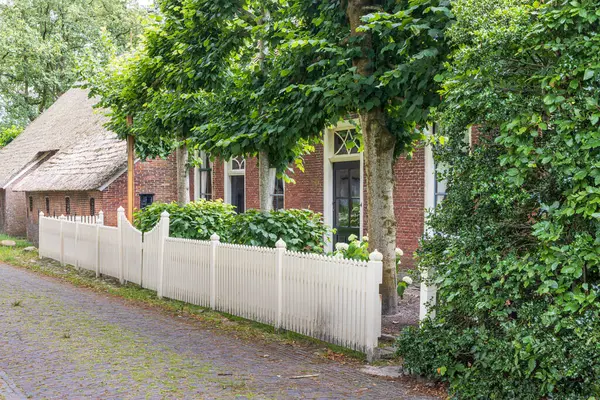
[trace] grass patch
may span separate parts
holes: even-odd
[[[76,286],[86,288],[120,297],[143,306],[154,307],[173,314],[192,318],[201,322],[207,329],[217,329],[221,332],[228,332],[237,338],[249,341],[259,339],[294,345],[312,346],[321,357],[341,362],[365,362],[365,354],[339,346],[323,342],[294,332],[286,331],[277,332],[274,327],[210,309],[166,298],[160,299],[155,292],[130,283],[121,286],[115,278],[96,278],[93,272],[85,270],[78,270],[72,266],[61,266],[58,262],[48,259],[39,260],[38,251],[24,252],[24,248],[31,246],[26,240],[13,238],[5,235],[0,235],[0,240],[13,240],[17,243],[15,247],[6,247],[0,246],[0,262],[23,268],[68,282]]]

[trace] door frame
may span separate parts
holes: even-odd
[[[364,206],[365,202],[364,195],[364,157],[362,152],[355,154],[335,155],[334,148],[334,136],[336,132],[351,129],[355,129],[358,125],[358,120],[349,120],[338,123],[336,126],[325,129],[323,139],[323,212],[324,222],[329,226],[333,226],[334,208],[333,177],[334,179],[333,164],[337,162],[354,161],[360,161],[360,200],[361,204],[360,213],[360,237],[364,236],[364,219],[365,211]],[[325,250],[330,252],[333,251],[333,234],[329,234]]]

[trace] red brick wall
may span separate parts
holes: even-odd
[[[166,159],[156,159],[145,162],[138,162],[135,166],[135,201],[134,208],[139,210],[140,204],[140,194],[154,194],[154,202],[167,202],[176,201],[177,197],[177,176],[175,155],[171,155]],[[127,204],[127,173],[124,173],[110,185],[103,193],[103,211],[105,215],[105,225],[117,226],[117,209],[121,206],[126,208]]]
[[[259,176],[258,161],[256,157],[246,159],[245,168],[245,195],[246,209],[260,209],[259,182]]]
[[[24,201],[26,205],[27,227],[27,238],[34,243],[38,244],[39,212],[41,211],[48,215],[46,208],[46,196],[49,200],[50,206],[50,211],[49,215],[66,215],[66,198],[70,197],[70,215],[90,215],[90,199],[94,197],[96,214],[102,209],[102,192],[98,191],[79,191],[75,192],[32,192],[22,193],[26,197]],[[29,201],[30,197],[33,203],[32,209],[29,208]]]
[[[2,201],[1,201],[3,209],[3,223],[0,227],[2,232],[12,236],[21,237],[25,237],[27,223],[26,214],[25,193],[12,191],[13,183],[10,187],[3,191]]]
[[[292,176],[296,183],[285,183],[285,208],[294,209],[310,209],[316,212],[323,213],[323,154],[323,145],[317,145],[314,153],[305,156],[304,161],[305,172],[295,169]]]
[[[215,200],[219,199],[224,200],[224,162],[220,159],[215,159],[213,163],[213,169],[212,167],[213,175],[213,196]]]
[[[419,241],[424,232],[425,212],[425,166],[424,149],[421,148],[416,150],[411,161],[403,157],[398,159],[394,168],[395,177],[394,200],[394,208],[397,224],[397,246],[405,252],[402,261],[402,265],[408,267],[414,264],[412,257],[413,252],[418,248]]]

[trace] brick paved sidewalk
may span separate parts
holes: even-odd
[[[157,310],[139,307],[120,299],[96,293],[13,267],[0,264],[0,378],[0,397],[17,398],[19,394],[34,398],[120,398],[196,398],[217,399],[240,398],[301,398],[430,399],[412,392],[400,382],[381,379],[362,374],[357,366],[339,364],[315,355],[311,349],[264,341],[247,342],[231,333],[210,329],[186,318],[178,318]],[[289,379],[293,376],[319,374],[316,378]]]

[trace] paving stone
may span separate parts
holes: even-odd
[[[1,242],[0,240],[0,245],[7,247],[14,247],[16,246],[16,242],[12,240],[2,240]]]
[[[432,399],[414,392],[400,379],[385,379],[368,375],[360,371],[361,366],[340,363],[315,355],[316,349],[263,340],[247,340],[229,332],[219,330],[218,326],[172,315],[159,310],[137,306],[125,300],[77,287],[21,269],[0,264],[0,369],[13,384],[12,391],[31,398],[171,399],[203,398],[208,399],[258,398],[281,399]],[[289,379],[292,377],[313,374],[318,376],[305,379]],[[20,307],[10,305],[17,300],[22,302]]]

